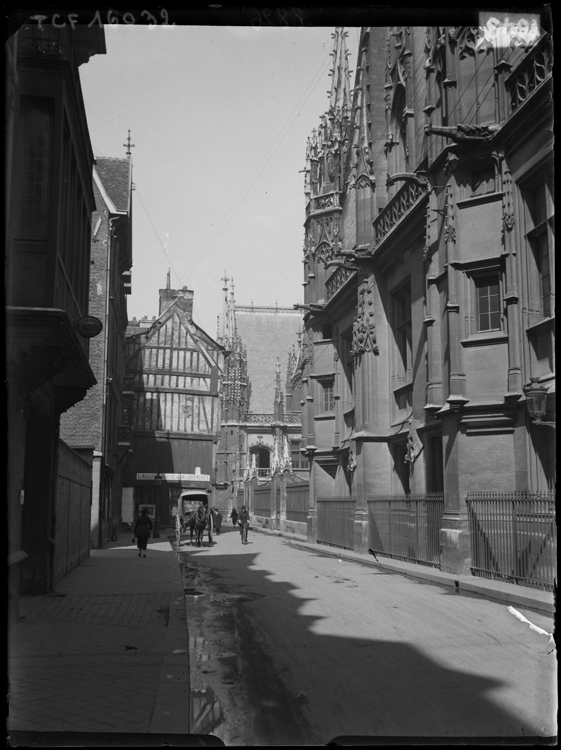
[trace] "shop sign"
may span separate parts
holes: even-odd
[[[199,473],[192,474],[172,473],[164,473],[159,475],[164,481],[189,481],[210,482],[210,475]],[[136,480],[155,480],[156,476],[159,476],[155,473],[136,473]]]

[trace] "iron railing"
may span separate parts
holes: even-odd
[[[356,270],[343,266],[339,266],[327,281],[326,284],[326,294],[327,300],[330,300],[337,292],[348,280],[352,276],[357,274]]]
[[[375,246],[377,247],[394,228],[401,222],[404,217],[420,200],[428,195],[428,187],[418,182],[410,181],[403,185],[373,221],[374,234],[375,238]]]
[[[509,581],[523,585],[552,591],[556,581],[556,521],[554,492],[528,492],[469,492],[466,500],[471,530],[472,573],[476,576]]]
[[[257,516],[268,518],[271,518],[271,486],[270,483],[267,487],[259,488],[255,488],[253,492],[253,502],[252,513]]]
[[[414,494],[395,496],[391,495],[367,497],[369,515],[369,548],[379,554],[440,568],[440,533],[441,521],[444,510],[444,497],[442,493]]]
[[[511,113],[515,112],[530,96],[538,87],[552,75],[553,59],[553,52],[550,35],[544,35],[527,54],[506,80],[505,85],[510,97],[510,105]]]
[[[309,503],[309,484],[286,485],[286,520],[304,523],[307,523],[307,519]]]
[[[317,542],[343,548],[354,549],[354,519],[357,499],[336,497],[334,498],[317,498]]]

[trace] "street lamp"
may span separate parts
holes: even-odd
[[[161,487],[163,478],[158,472],[154,478],[157,486],[156,508],[154,529],[153,538],[160,538],[160,515],[161,493]]]
[[[539,377],[531,377],[529,385],[522,387],[526,397],[527,408],[533,423],[537,425],[556,426],[554,421],[545,421],[541,419],[546,414],[546,400],[548,391],[547,387],[539,383]]]

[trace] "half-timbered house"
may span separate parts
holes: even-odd
[[[128,326],[123,428],[130,431],[133,454],[126,471],[123,493],[123,518],[130,521],[140,506],[149,508],[155,517],[157,528],[170,523],[183,490],[198,489],[210,492],[214,477],[215,454],[220,425],[219,400],[223,353],[223,348],[193,321],[193,291],[186,289],[172,290],[168,273],[166,289],[160,289],[160,308],[158,318],[151,322],[132,320]]]

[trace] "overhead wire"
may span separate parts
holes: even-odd
[[[211,236],[194,258],[186,269],[185,274],[192,270],[214,243],[217,237],[225,228],[234,216],[261,174],[286,136],[296,119],[295,114],[299,115],[301,110],[312,94],[320,81],[325,68],[327,60],[331,53],[327,53],[316,72],[274,140],[272,144],[262,158],[244,187],[232,205]]]
[[[298,116],[302,108],[306,103],[319,83],[331,53],[327,53],[322,62],[271,145],[265,153],[244,187],[209,239],[191,262],[182,276],[178,274],[164,245],[156,230],[141,196],[137,191],[143,209],[152,229],[172,268],[180,284],[185,275],[191,271],[213,244],[218,234],[222,232],[232,218],[282,142],[295,121],[295,112]],[[159,298],[151,298],[148,302],[155,301]]]

